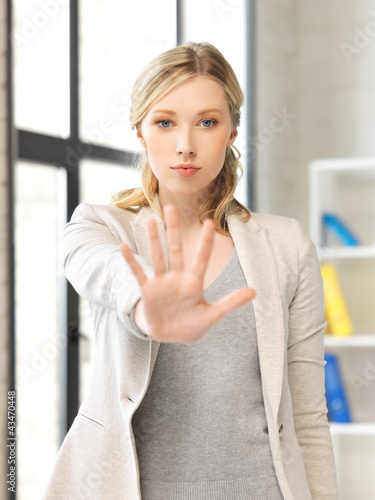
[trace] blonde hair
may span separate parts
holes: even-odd
[[[203,76],[211,79],[219,84],[223,89],[229,105],[231,120],[233,128],[240,125],[240,109],[244,101],[244,97],[235,73],[220,51],[208,42],[197,43],[193,42],[188,42],[166,51],[150,61],[135,82],[131,97],[130,120],[131,128],[140,127],[142,120],[153,105],[176,86],[195,76]],[[202,201],[199,218],[201,224],[206,216],[214,220],[216,229],[220,234],[229,235],[226,219],[228,214],[240,212],[242,222],[250,219],[250,211],[235,199],[233,195],[239,181],[243,174],[243,169],[239,160],[241,155],[236,146],[227,147],[223,167],[214,181],[216,189],[209,192],[206,197],[202,196]],[[152,170],[145,149],[136,165],[141,171],[141,186],[121,191],[111,195],[111,203],[121,208],[140,207],[148,204],[164,220],[163,214],[152,200],[158,191],[158,180]],[[237,179],[237,167],[241,172],[241,176]],[[238,159],[234,153],[232,147],[238,152]]]

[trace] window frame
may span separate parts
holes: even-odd
[[[79,172],[81,159],[88,158],[95,160],[109,162],[126,167],[133,167],[138,157],[135,153],[81,141],[79,134],[79,0],[70,0],[70,136],[65,139],[19,129],[14,126],[14,93],[13,50],[11,36],[13,24],[13,11],[12,0],[7,0],[6,13],[8,38],[7,42],[8,112],[8,178],[9,186],[8,209],[9,315],[8,339],[9,343],[9,390],[16,390],[15,305],[15,272],[14,187],[14,173],[16,162],[20,160],[62,168],[67,172],[66,199],[66,221],[70,220],[74,210],[79,203]],[[65,379],[62,383],[63,388],[64,414],[61,419],[60,442],[64,438],[77,414],[79,406],[79,379],[80,375],[79,364],[79,296],[67,281],[64,300],[66,324],[66,333],[68,338],[65,374]],[[246,81],[245,118],[248,137],[255,137],[255,55],[256,25],[255,16],[256,0],[245,1],[246,25],[246,49],[245,60]],[[245,167],[247,172],[246,181],[246,196],[248,208],[255,209],[255,159],[247,155]],[[183,0],[176,0],[176,45],[184,43],[182,14],[183,10]],[[73,150],[77,155],[74,162],[68,152]],[[16,500],[16,493],[9,492],[9,499]]]

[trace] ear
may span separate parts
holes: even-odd
[[[141,130],[141,128],[137,123],[136,127],[137,131],[137,137],[142,145],[142,146],[146,148],[146,143],[144,139]]]
[[[232,146],[235,141],[236,137],[237,137],[238,133],[237,127],[235,127],[232,131],[232,132],[228,140],[227,145],[228,147]]]

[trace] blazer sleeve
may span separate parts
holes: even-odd
[[[303,454],[306,472],[313,500],[335,500],[339,498],[332,442],[327,415],[324,378],[324,330],[326,323],[324,316],[324,302],[323,285],[317,251],[312,241],[303,231],[299,223],[293,219],[296,241],[299,242],[299,264],[297,289],[289,307],[289,330],[287,355],[288,359],[288,377],[292,400],[295,429]]]
[[[70,221],[65,227],[59,241],[58,250],[59,259],[69,282],[81,297],[98,306],[115,310],[119,319],[132,334],[140,338],[151,340],[148,336],[138,329],[130,317],[132,311],[137,302],[141,297],[141,292],[138,282],[122,254],[120,248],[121,239],[112,233],[109,227],[97,214],[91,204],[83,203],[76,207]],[[134,257],[141,265],[145,273],[149,278],[154,276],[154,272],[150,263],[134,252]],[[128,239],[124,239],[131,249],[133,245]]]

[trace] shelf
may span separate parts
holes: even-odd
[[[331,435],[340,435],[361,436],[375,436],[375,422],[353,423],[342,423],[330,422],[330,429]]]
[[[334,396],[329,393],[330,383],[340,385],[343,389],[353,422],[349,423],[329,422],[337,468],[340,490],[345,498],[375,499],[373,464],[375,459],[375,415],[374,410],[375,386],[372,365],[375,354],[375,198],[375,156],[368,158],[352,158],[318,159],[309,164],[309,234],[316,247],[323,274],[323,266],[329,264],[337,271],[338,289],[343,297],[343,308],[347,307],[354,333],[348,336],[341,336],[330,334],[324,334],[324,350],[326,355],[333,354],[337,359],[337,370],[334,375],[325,369],[325,374],[332,380],[325,380],[325,386],[328,391],[326,402],[334,414]],[[334,214],[357,238],[360,243],[356,246],[347,246],[339,232],[329,229],[324,218],[324,214]],[[340,299],[332,291],[332,303],[337,298],[337,309],[333,303],[332,312],[340,313]],[[326,295],[331,294],[328,279],[325,288]]]
[[[350,348],[354,347],[361,348],[371,347],[375,348],[375,334],[359,335],[354,334],[349,336],[337,336],[325,334],[324,339],[324,347],[345,347]]]
[[[330,171],[341,172],[345,171],[358,173],[358,170],[367,170],[374,171],[375,165],[375,157],[367,157],[359,158],[337,158],[321,159],[315,160],[311,162],[312,167],[310,168],[320,172],[328,172]]]
[[[344,259],[351,258],[355,259],[362,258],[375,258],[375,245],[370,246],[342,247],[332,248],[334,247],[318,247],[318,255],[321,260],[336,259]]]

